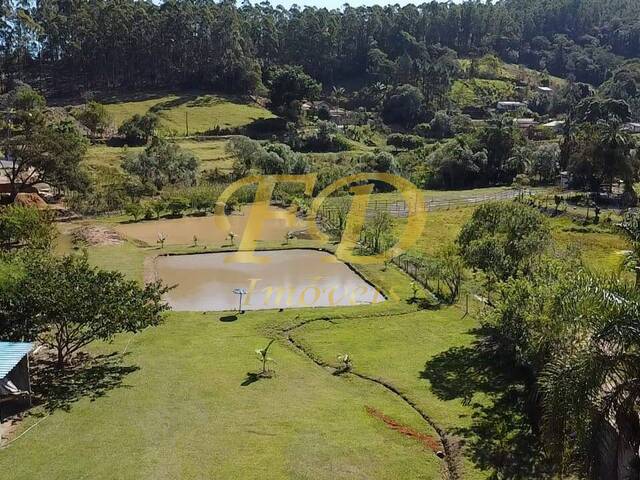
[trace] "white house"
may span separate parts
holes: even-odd
[[[542,127],[544,127],[552,129],[557,133],[561,133],[563,129],[565,124],[565,120],[555,120],[542,124]]]

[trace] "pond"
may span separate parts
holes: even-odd
[[[234,252],[203,254],[160,256],[155,261],[155,276],[169,285],[177,286],[166,295],[167,301],[175,311],[214,311],[237,310],[239,306],[239,295],[232,293],[235,288],[243,288],[248,292],[243,298],[242,309],[250,310],[329,306],[348,306],[383,302],[386,298],[348,266],[329,253],[315,250],[292,249],[286,250],[255,252],[256,256],[268,258],[268,263],[239,263],[226,261]]]
[[[213,216],[205,216],[201,217],[185,217],[173,219],[167,219],[118,224],[115,228],[119,233],[127,237],[142,241],[151,245],[155,245],[161,232],[166,238],[166,244],[183,245],[192,244],[195,235],[200,243],[223,243],[227,238],[228,233],[218,226]],[[287,213],[289,221],[282,219],[269,219],[265,220],[259,240],[268,241],[283,240],[289,231],[298,231],[305,230],[308,226],[305,221],[291,213]],[[246,227],[251,207],[247,205],[238,212],[227,216],[231,227],[231,231],[236,234],[239,241]],[[284,210],[271,206],[270,210],[282,212]]]

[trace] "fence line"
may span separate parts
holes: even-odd
[[[393,216],[402,218],[408,217],[410,213],[421,212],[426,212],[466,207],[493,201],[505,200],[528,197],[534,195],[532,191],[528,190],[508,190],[500,193],[469,197],[448,199],[428,199],[416,205],[410,207],[405,200],[374,200],[367,205],[366,210],[367,216],[379,211],[386,211]],[[323,205],[317,213],[321,220],[330,219],[337,216],[338,207]]]

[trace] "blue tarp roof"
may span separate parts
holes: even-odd
[[[33,349],[33,343],[11,342],[0,342],[0,379],[6,377],[9,373],[22,359],[26,355]]]

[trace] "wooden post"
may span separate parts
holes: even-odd
[[[29,354],[27,354],[27,381],[29,396],[29,407],[32,407],[32,393],[30,377],[30,361]]]
[[[464,319],[467,316],[469,312],[469,294],[467,293],[466,292],[465,310],[465,312],[462,318]]]

